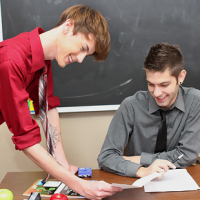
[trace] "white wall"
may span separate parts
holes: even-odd
[[[60,114],[61,129],[64,147],[65,152],[69,163],[76,165],[80,167],[92,167],[93,169],[98,168],[97,157],[99,153],[105,137],[107,132],[108,127],[115,112],[116,111],[105,111],[103,112],[95,112],[73,113],[64,113]],[[7,172],[30,171],[37,171],[42,170],[31,161],[20,151],[16,151],[11,139],[12,135],[9,131],[5,123],[0,126],[0,162],[0,183]],[[42,133],[43,138],[41,144],[46,148],[45,140],[43,132]],[[33,117],[40,124],[38,119],[34,114]]]

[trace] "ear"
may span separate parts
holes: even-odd
[[[66,34],[71,31],[73,31],[74,25],[74,21],[71,19],[67,19],[65,23],[63,25],[63,33]]]
[[[182,70],[179,75],[178,78],[178,83],[181,85],[183,82],[186,76],[186,73],[188,73],[184,70]]]

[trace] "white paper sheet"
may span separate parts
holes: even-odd
[[[177,191],[184,191],[195,190],[200,189],[196,182],[194,180],[187,171],[186,169],[176,169],[174,170],[170,170],[163,175],[161,179],[159,179],[157,178],[148,183],[144,185],[144,188],[145,192],[158,192]]]

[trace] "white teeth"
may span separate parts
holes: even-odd
[[[166,97],[158,97],[158,99],[164,99]]]
[[[70,55],[69,58],[70,62],[72,62],[72,59]]]

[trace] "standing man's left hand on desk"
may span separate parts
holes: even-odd
[[[78,170],[78,166],[70,165],[69,163],[69,170],[72,174],[76,174]]]

